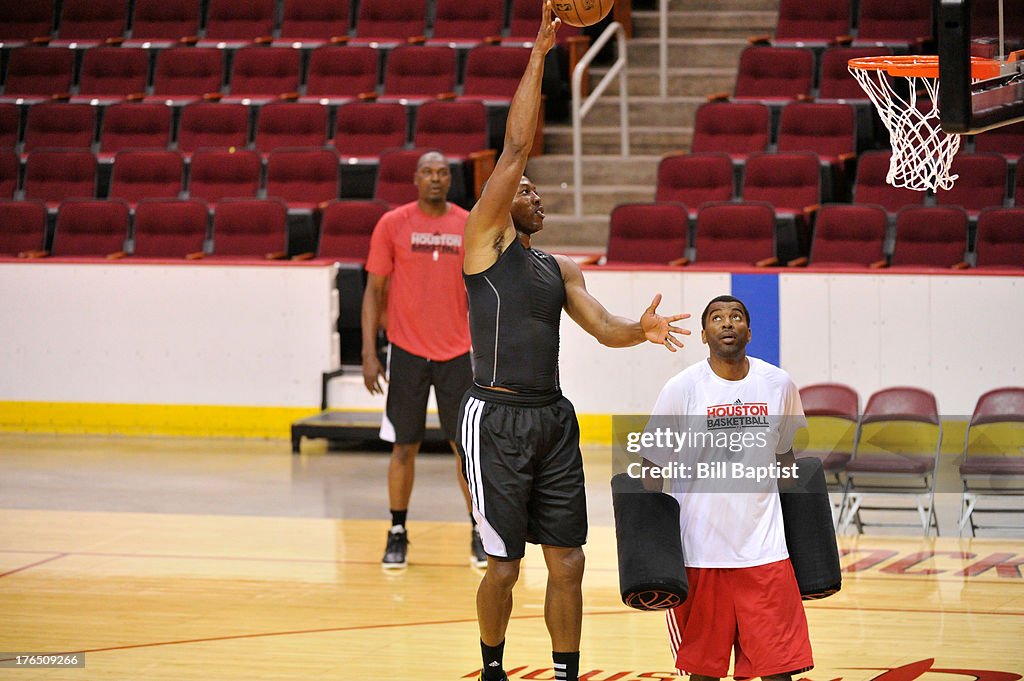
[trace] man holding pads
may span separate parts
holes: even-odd
[[[805,613],[787,548],[778,490],[790,481],[781,471],[793,470],[793,435],[806,424],[798,391],[786,372],[745,352],[751,336],[749,312],[743,303],[730,295],[712,299],[702,315],[702,341],[710,347],[710,358],[687,368],[666,383],[653,410],[652,424],[660,417],[697,443],[681,454],[666,446],[644,449],[644,486],[660,490],[663,480],[650,475],[652,466],[672,468],[680,473],[670,478],[669,491],[680,503],[680,524],[689,588],[688,600],[666,614],[677,669],[698,681],[721,678],[727,674],[730,654],[735,649],[735,679],[758,677],[784,681],[813,667]],[[749,470],[774,471],[773,475],[760,479],[736,473]]]

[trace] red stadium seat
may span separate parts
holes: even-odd
[[[507,106],[511,100],[529,60],[530,49],[523,47],[491,45],[480,45],[470,50],[467,55],[461,99],[477,99],[489,104],[500,104]]]
[[[619,204],[613,209],[610,216],[609,237],[605,260],[606,264],[666,264],[681,263],[685,257],[688,244],[688,211],[685,205],[673,202]]]
[[[797,47],[783,47],[749,46],[741,53],[733,100],[753,100],[774,103],[779,103],[811,95],[814,78],[814,55],[811,50]]]
[[[273,46],[291,46],[297,44],[306,48],[322,46],[333,38],[347,38],[350,31],[350,1],[343,0],[284,0],[281,25],[279,37],[273,42]]]
[[[698,212],[694,245],[696,266],[709,269],[728,270],[740,267],[768,266],[777,264],[775,240],[775,212],[770,204],[762,202],[714,202],[703,205]]]
[[[888,224],[888,215],[883,207],[874,205],[825,204],[817,211],[809,258],[801,258],[789,264],[793,266],[809,262],[809,269],[825,269],[837,267],[880,267],[885,265],[884,245]]]
[[[1002,268],[1024,269],[1024,207],[1017,208],[989,208],[982,210],[978,217],[975,248],[976,258],[975,266],[979,269]]]
[[[816,153],[830,174],[829,195],[836,198],[845,198],[847,183],[847,167],[856,158],[858,141],[855,110],[853,106],[840,103],[798,103],[790,103],[782,109],[779,124],[777,147],[778,152],[811,152]]]
[[[289,48],[245,47],[235,51],[232,63],[232,70],[229,93],[222,98],[221,102],[241,102],[245,104],[263,104],[282,97],[289,98],[297,98],[301,72],[301,51]]]
[[[931,0],[859,0],[858,32],[854,45],[866,44],[891,46],[920,53],[917,49],[932,39]]]
[[[206,202],[198,199],[181,200],[173,199],[148,199],[139,202],[135,210],[133,248],[132,253],[133,257],[154,258],[194,258],[202,256],[209,220],[209,208]]]
[[[505,0],[478,0],[474,2],[466,2],[462,0],[436,0],[435,15],[431,39],[427,41],[427,45],[442,44],[464,49],[475,47],[487,39],[494,41],[498,40],[504,23]]]
[[[181,154],[175,151],[157,151],[127,150],[118,152],[115,157],[108,195],[113,198],[118,198],[133,204],[147,198],[177,198],[182,194],[184,161]]]
[[[426,0],[360,0],[353,37],[349,44],[367,45],[383,47],[389,47],[408,42],[412,39],[423,40],[425,32],[426,12]]]
[[[735,162],[745,160],[749,154],[766,150],[770,139],[770,110],[766,105],[758,103],[710,102],[701,105],[696,111],[691,151],[696,153],[709,152],[724,152],[730,154]]]
[[[109,47],[98,47],[84,51],[77,92],[70,98],[70,102],[81,102],[104,105],[123,100],[130,96],[145,93],[149,68],[149,54],[147,50],[139,48]]]
[[[351,259],[365,261],[368,254],[372,232],[380,218],[390,208],[385,202],[371,201],[331,201],[322,211],[318,257],[344,260]]]
[[[337,108],[334,146],[343,159],[358,159],[364,161],[374,161],[387,149],[405,146],[408,139],[408,114],[405,106],[399,103],[353,102]]]
[[[245,258],[278,259],[285,257],[287,250],[287,206],[283,201],[273,198],[263,199],[241,199],[220,201],[216,204],[213,221],[213,258]]]
[[[280,198],[287,202],[289,210],[311,211],[319,204],[339,197],[339,161],[336,151],[327,149],[303,149],[278,149],[270,153],[267,161],[266,196]]]
[[[186,104],[201,99],[206,93],[217,93],[221,91],[223,76],[223,55],[221,51],[213,48],[201,48],[186,47],[165,49],[158,52],[153,83],[153,93],[144,99],[150,101],[168,102],[174,104]]]
[[[243,3],[236,0],[209,0],[205,33],[204,37],[197,42],[198,47],[237,48],[249,44],[259,39],[269,39],[273,32],[277,0],[247,0]]]
[[[666,156],[659,162],[655,198],[658,202],[671,201],[681,203],[688,206],[691,216],[696,216],[697,210],[703,203],[729,201],[734,197],[734,184],[733,167],[729,154],[708,152],[704,153],[680,154]]]
[[[127,149],[167,149],[171,138],[172,109],[162,104],[146,103],[120,103],[108,107],[104,115],[100,137],[100,160],[111,161],[117,152]]]
[[[223,150],[199,149],[192,155],[189,174],[189,195],[193,198],[199,198],[211,203],[227,198],[256,197],[259,191],[262,166],[260,155],[256,151],[246,150],[231,151]]]
[[[96,195],[97,164],[95,156],[89,151],[68,151],[40,149],[30,153],[26,161],[23,189],[25,198],[44,200],[52,210],[58,203],[67,198],[90,198]]]
[[[891,214],[898,212],[903,206],[923,204],[926,193],[894,186],[887,183],[886,178],[889,169],[891,152],[887,151],[871,151],[861,154],[858,160],[856,177],[853,192],[853,199],[855,203],[881,205]]]
[[[776,46],[792,45],[797,46],[823,46],[849,36],[851,24],[851,4],[849,0],[821,0],[814,2],[803,0],[780,0],[778,8],[778,16],[772,44]]]
[[[248,144],[249,110],[246,105],[204,102],[196,102],[184,107],[181,112],[177,139],[179,151],[187,156],[200,148],[244,148]]]
[[[967,245],[968,217],[965,210],[956,206],[928,207],[913,206],[904,208],[897,214],[895,243],[891,263],[893,267],[916,267],[961,268],[965,266],[964,257]]]
[[[128,4],[128,0],[63,0],[61,7],[61,14],[57,29],[56,38],[49,43],[51,47],[71,47],[84,48],[93,47],[108,41],[119,41],[125,32]]]
[[[32,106],[28,112],[24,136],[24,153],[38,148],[91,149],[96,131],[96,108],[85,104],[74,104],[51,102],[44,102]]]
[[[22,254],[42,255],[47,225],[47,210],[43,201],[33,200],[22,201],[0,201],[0,257],[16,257]]]
[[[260,107],[255,134],[255,149],[265,155],[277,148],[290,147],[323,147],[326,143],[328,124],[328,108],[320,104],[307,103],[276,102]]]
[[[979,152],[994,152],[1002,154],[1008,161],[1016,163],[1024,153],[1024,122],[1020,122],[991,130],[974,136],[974,151]]]
[[[378,55],[375,49],[367,47],[322,47],[311,51],[305,93],[300,101],[327,104],[341,104],[367,94],[376,92],[379,74]]]
[[[390,51],[388,55],[380,101],[399,101],[403,103],[421,103],[427,100],[454,94],[456,79],[456,51],[451,47],[399,46]]]
[[[990,207],[1002,207],[1006,199],[1006,188],[1008,176],[1008,166],[1004,156],[994,152],[982,152],[973,154],[959,153],[952,160],[951,173],[959,176],[952,187],[948,190],[937,189],[935,193],[936,205],[953,205],[963,207],[972,219],[976,219],[982,209]]]
[[[49,38],[53,30],[54,14],[54,0],[37,0],[33,2],[8,2],[0,3],[0,47],[7,49],[22,46],[34,38],[40,37]]]
[[[71,89],[74,66],[74,51],[42,47],[21,47],[11,50],[8,56],[7,72],[3,93],[0,102],[15,102],[21,104],[30,104],[50,99],[55,94],[67,94]]]
[[[129,207],[124,201],[95,199],[69,199],[60,203],[57,215],[51,255],[61,257],[117,257],[123,255],[129,227]]]
[[[122,46],[131,47],[164,48],[176,44],[183,38],[193,38],[198,35],[200,20],[200,5],[193,0],[134,0],[134,4],[131,37],[122,42]]]

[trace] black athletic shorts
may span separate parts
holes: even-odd
[[[574,409],[568,399],[558,394],[537,399],[485,390],[474,386],[465,396],[460,413],[458,447],[472,500],[473,511],[487,555],[516,560],[524,555],[526,542],[562,547],[579,547],[586,543],[588,528],[583,466],[579,443],[579,428]]]
[[[472,384],[472,369],[469,352],[447,361],[437,362],[412,354],[391,343],[388,353],[388,383],[386,408],[380,431],[380,437],[384,440],[398,444],[409,444],[421,442],[424,436],[427,405],[430,387],[434,387],[440,422],[447,439],[455,441],[457,433],[456,425],[461,401],[467,390]]]

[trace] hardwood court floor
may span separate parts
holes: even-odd
[[[0,652],[86,651],[85,669],[0,669],[0,679],[153,680],[333,679],[352,680],[424,679],[442,681],[473,677],[480,660],[473,598],[480,573],[467,566],[467,523],[457,520],[419,520],[410,524],[410,568],[388,575],[378,566],[386,523],[349,508],[342,518],[318,511],[341,503],[318,500],[289,515],[281,511],[325,490],[310,482],[312,467],[338,484],[330,495],[379,485],[384,456],[311,453],[291,459],[286,444],[0,436]],[[952,681],[955,676],[991,681],[1015,681],[1024,671],[1024,541],[1017,539],[914,538],[868,535],[840,538],[846,572],[843,591],[830,599],[806,603],[817,667],[803,677],[811,680]],[[587,550],[582,670],[590,681],[632,681],[674,678],[662,615],[628,610],[618,600],[614,537],[605,510],[591,508],[595,520]],[[529,551],[519,583],[505,657],[511,679],[552,679],[547,635],[542,618],[545,572],[540,551]],[[419,497],[446,497],[460,515],[445,456],[422,460]],[[600,462],[592,467],[587,466],[595,485],[591,507],[603,506]],[[112,496],[111,508],[103,510],[103,496]],[[268,512],[256,514],[261,496]],[[24,490],[46,490],[31,498]],[[132,504],[129,486],[139,488]]]

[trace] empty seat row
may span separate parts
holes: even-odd
[[[805,207],[811,208],[829,197],[822,190],[819,156],[808,152],[758,152],[748,155],[737,191],[732,157],[721,151],[666,156],[659,164],[655,197],[658,201],[678,201],[694,208],[705,202],[738,198],[769,201],[778,207],[798,212]],[[984,207],[1024,206],[1024,172],[1016,171],[1012,191],[1008,195],[1009,167],[1004,157],[994,152],[962,153],[954,157],[952,171],[960,176],[952,188],[931,194],[892,186],[886,181],[892,153],[885,151],[870,151],[856,157],[856,174],[852,189],[853,201],[857,203],[879,204],[891,213],[909,205],[951,205],[963,207],[973,219]]]
[[[47,208],[40,200],[0,202],[0,213],[5,217],[0,232],[0,257],[99,257],[118,258],[128,256],[156,258],[264,258],[279,259],[289,255],[306,258],[318,255],[290,253],[286,204],[278,199],[231,199],[211,203],[198,199],[148,199],[140,202],[132,212],[126,202],[116,199],[68,199],[59,204],[52,233],[47,235]],[[331,201],[318,212],[320,231],[318,253],[323,258],[365,260],[374,225],[388,208],[386,203],[375,201]]]
[[[773,149],[780,151],[814,151],[831,163],[848,159],[864,149],[867,141],[859,129],[857,113],[852,105],[838,102],[794,102],[786,104],[775,121],[768,105],[758,102],[710,102],[700,105],[695,114],[693,135],[690,150],[694,152],[727,152],[739,163],[747,154]],[[1024,153],[1024,123],[1016,123],[967,138],[966,150],[999,153],[1013,163]]]
[[[459,86],[455,51],[449,47],[404,46],[389,52],[381,79],[378,53],[369,47],[326,47],[313,50],[305,70],[300,52],[287,48],[244,48],[234,54],[229,79],[225,79],[225,55],[220,51],[208,48],[171,48],[158,52],[152,83],[148,83],[149,57],[147,50],[127,48],[96,48],[85,51],[77,84],[73,82],[74,52],[33,46],[11,50],[1,102],[33,103],[57,97],[76,102],[103,104],[125,99],[181,104],[201,99],[256,103],[282,98],[336,104],[356,98],[410,99],[416,101],[437,97],[454,97],[457,89],[462,96],[508,103],[530,55],[527,48],[487,45],[472,50],[466,60],[465,73]]]
[[[849,268],[961,268],[971,267],[1024,270],[1024,209],[1014,208],[986,209],[980,213],[973,250],[968,248],[969,223],[965,210],[954,206],[904,208],[897,214],[891,234],[887,212],[879,206],[828,204],[818,210],[809,257],[798,258],[785,264],[822,269]],[[771,204],[762,201],[705,203],[696,211],[692,236],[690,214],[685,204],[674,202],[622,204],[612,211],[605,264],[670,264],[719,269],[780,265],[778,217]]]
[[[116,155],[108,189],[100,188],[96,157],[89,152],[38,150],[29,154],[20,188],[20,197],[43,200],[52,208],[68,197],[88,198],[108,196],[134,204],[149,198],[176,198],[186,194],[211,201],[226,197],[252,197],[262,195],[282,198],[295,211],[310,211],[320,203],[340,198],[339,156],[331,149],[278,149],[270,154],[264,171],[259,156],[255,151],[202,150],[193,155],[187,176],[183,156],[176,151],[124,151]],[[374,188],[374,197],[390,204],[399,204],[417,199],[413,181],[417,159],[430,148],[388,150],[381,155]],[[4,160],[12,157],[0,154],[0,197],[12,198],[18,188],[17,165]],[[453,198],[459,190],[453,186]]]
[[[391,44],[428,38],[439,43],[478,43],[484,39],[533,40],[539,20],[540,4],[532,0],[430,0],[428,12],[428,0],[359,0],[356,13],[349,0],[284,0],[279,10],[277,0],[207,0],[133,0],[129,14],[129,0],[64,0],[54,27],[54,3],[50,0],[0,4],[0,40],[6,46],[32,41],[63,47],[86,47],[104,44],[159,46],[183,42],[200,46],[231,47],[254,43],[313,46],[328,42],[362,44]],[[568,27],[559,33],[562,40],[578,32]]]
[[[918,51],[933,38],[932,1],[924,0],[820,0],[813,2],[803,0],[781,0],[772,45],[823,45],[832,43],[883,44]],[[972,34],[977,37],[998,35],[998,0],[975,0],[972,4]],[[1005,32],[1008,37],[1019,39],[1024,37],[1024,14],[1008,11],[1005,15]],[[768,40],[766,35],[751,40]]]
[[[41,103],[29,109],[22,143],[18,143],[17,111],[0,103],[0,148],[20,149],[23,154],[42,148],[98,150],[100,160],[111,160],[116,153],[127,149],[163,149],[174,148],[188,156],[197,149],[254,149],[264,154],[282,147],[323,147],[330,145],[347,160],[376,157],[386,149],[408,145],[434,147],[460,159],[488,148],[489,133],[487,111],[482,103],[471,101],[429,101],[413,113],[401,103],[353,102],[340,106],[332,118],[327,107],[319,104],[272,103],[260,108],[251,127],[249,110],[245,105],[198,102],[184,107],[175,127],[171,109],[160,104],[126,103],[109,106],[104,112],[101,125],[97,126],[97,108],[81,104]]]

